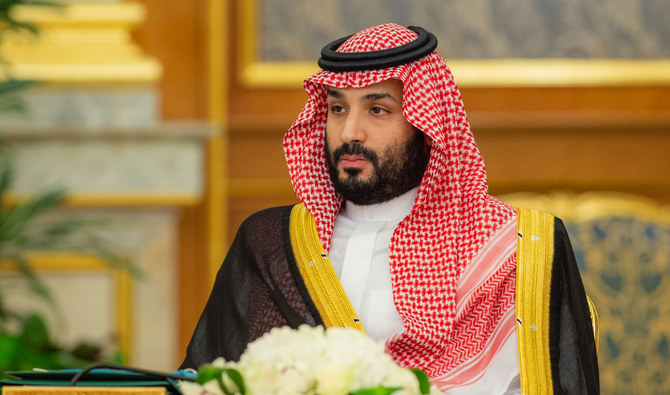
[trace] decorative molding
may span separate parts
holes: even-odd
[[[12,66],[9,73],[12,78],[62,83],[80,83],[117,82],[143,84],[156,82],[162,74],[162,67],[158,61],[143,54],[141,49],[132,41],[131,30],[145,19],[146,9],[139,3],[125,2],[103,3],[99,2],[91,3],[67,2],[58,6],[17,6],[12,15],[19,21],[36,25],[40,33],[36,35],[25,31],[19,31],[8,35],[2,44],[2,51],[7,60]],[[0,74],[0,80],[7,77],[3,70]]]
[[[670,85],[670,59],[645,60],[595,59],[591,60],[575,59],[511,59],[477,60],[454,59],[448,62],[460,87],[550,87],[573,86],[623,86]],[[295,88],[302,86],[302,80],[319,70],[315,60],[311,62],[266,62],[258,60],[258,33],[262,28],[258,26],[257,11],[257,0],[237,1],[239,26],[237,32],[241,42],[238,46],[239,78],[242,84],[252,87]]]
[[[101,207],[112,206],[135,207],[165,207],[176,206],[183,207],[194,206],[200,203],[202,199],[201,195],[186,193],[182,194],[176,193],[163,194],[157,193],[114,193],[74,193],[66,196],[63,205],[67,207]],[[7,205],[16,205],[29,199],[30,195],[24,194],[10,193],[5,197]]]
[[[597,219],[621,216],[636,218],[643,221],[670,224],[670,204],[661,204],[654,200],[642,196],[624,193],[608,192],[588,192],[580,194],[556,191],[548,194],[532,193],[518,193],[499,196],[500,199],[514,206],[545,211],[549,211],[565,220],[591,221]]]
[[[12,15],[16,20],[48,26],[66,26],[76,24],[98,26],[120,26],[137,25],[145,19],[146,11],[140,3],[124,2],[74,2],[70,1],[62,5],[49,6],[19,5],[12,10]]]
[[[228,242],[227,226],[228,222],[228,188],[227,165],[228,159],[227,150],[228,144],[226,131],[223,130],[215,136],[209,139],[207,145],[206,163],[207,171],[205,176],[207,215],[207,240],[208,286],[212,285],[226,251],[225,246]],[[226,125],[228,120],[228,92],[229,58],[228,37],[231,28],[226,28],[229,18],[228,11],[230,7],[228,0],[208,0],[208,57],[209,61],[207,78],[209,89],[209,120],[218,125]]]
[[[150,59],[138,59],[122,63],[104,63],[86,64],[58,63],[54,62],[46,64],[15,62],[12,67],[11,78],[22,80],[31,80],[61,83],[87,83],[107,82],[111,81],[125,83],[153,83],[159,79],[163,69],[157,61]],[[0,80],[6,78],[5,74],[0,72]]]
[[[503,59],[499,60],[457,60],[449,62],[450,67],[455,75],[460,86],[467,87],[538,87],[549,86],[553,87],[568,86],[617,86],[670,85],[670,60],[635,60],[601,59],[588,60],[574,59]]]
[[[11,120],[4,123],[0,134],[6,140],[41,140],[68,139],[79,141],[83,139],[130,140],[142,141],[149,140],[199,141],[206,142],[208,138],[221,135],[221,127],[209,121],[176,120],[156,122],[149,125],[129,126],[116,126],[112,125],[90,126],[79,124],[67,125],[57,124],[41,124],[12,122]],[[118,83],[114,86],[110,85],[109,88],[118,87]],[[98,88],[104,88],[100,84]]]
[[[670,60],[609,60],[605,59],[593,60],[558,59],[506,59],[502,60],[449,60],[449,66],[455,76],[460,87],[550,87],[573,86],[625,86],[670,85]],[[240,78],[243,84],[253,87],[299,87],[304,79],[319,70],[315,62],[266,62],[252,61],[241,65]],[[249,56],[240,55],[241,61]]]

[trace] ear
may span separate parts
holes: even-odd
[[[425,143],[428,147],[432,147],[433,143],[433,139],[429,137],[429,136],[424,133],[424,139]]]

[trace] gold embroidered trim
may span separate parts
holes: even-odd
[[[600,353],[599,352],[599,319],[596,307],[592,300],[587,296],[587,302],[589,310],[592,326],[593,331],[596,350],[596,354]]]
[[[298,204],[291,209],[289,230],[291,244],[297,265],[308,292],[314,303],[326,327],[351,327],[366,333],[345,292],[336,274],[322,245],[316,229],[315,220],[303,204]]]
[[[553,389],[549,348],[549,322],[551,279],[554,249],[554,215],[534,210],[518,209],[518,241],[516,293],[517,333],[519,351],[521,394],[553,394]]]

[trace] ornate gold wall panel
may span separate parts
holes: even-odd
[[[392,8],[389,4],[303,0],[286,7],[285,3],[269,0],[239,1],[237,37],[240,43],[236,58],[239,63],[239,78],[243,84],[255,87],[299,87],[303,79],[318,70],[316,63],[321,45],[371,24],[390,22],[420,25],[437,34],[439,40],[446,39],[437,48],[447,60],[461,87],[552,86],[670,85],[670,60],[649,58],[640,53],[626,59],[616,52],[618,46],[611,43],[610,51],[600,51],[598,40],[612,39],[605,30],[594,27],[589,31],[588,22],[572,27],[580,30],[585,38],[593,33],[592,41],[577,58],[569,58],[571,44],[579,47],[580,41],[576,36],[573,43],[561,43],[545,24],[527,25],[524,38],[510,28],[527,21],[517,19],[514,24],[506,23],[504,13],[514,13],[512,9],[496,8],[496,2],[483,1],[477,4],[461,1],[396,2]],[[519,1],[512,3],[518,11],[528,13],[527,17],[554,23],[566,23],[567,15],[553,14],[544,0],[526,1],[530,7],[522,7]],[[670,54],[670,49],[657,42],[664,36],[648,34],[651,46],[656,41],[656,49]],[[348,31],[344,26],[353,22],[343,17],[346,13],[363,24],[353,24]],[[621,20],[621,25],[637,26],[638,20],[631,16],[629,21]],[[518,49],[531,40],[543,39],[524,51]],[[596,5],[582,10],[598,16]],[[434,20],[441,13],[448,17],[448,22]],[[477,44],[467,47],[475,34],[479,36]],[[635,7],[654,7],[639,0]],[[635,36],[635,40],[645,40],[642,32]],[[552,44],[557,48],[553,53],[548,49]],[[379,14],[380,5],[385,11]]]

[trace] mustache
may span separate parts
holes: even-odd
[[[342,156],[347,155],[354,155],[361,156],[369,160],[373,163],[377,163],[378,159],[378,155],[372,150],[363,146],[358,143],[352,144],[344,144],[334,150],[332,154],[334,163],[335,162],[339,161]]]

